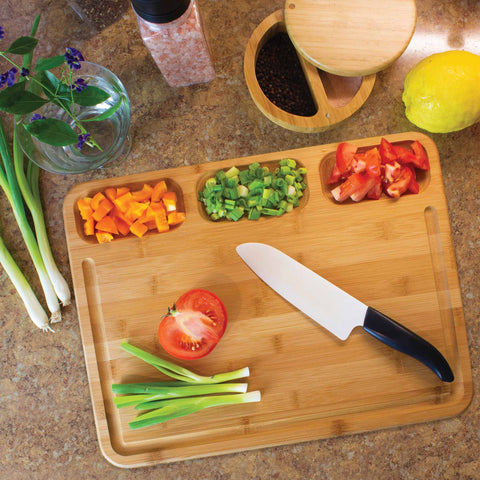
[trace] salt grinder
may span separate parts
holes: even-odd
[[[142,39],[168,84],[173,87],[182,87],[212,81],[215,77],[215,72],[212,56],[204,30],[201,17],[196,0],[130,0],[136,17]]]

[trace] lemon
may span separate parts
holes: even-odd
[[[410,122],[423,129],[433,133],[446,133],[460,130],[469,126],[480,120],[480,56],[465,51],[453,50],[431,55],[418,63],[406,76],[402,98],[406,108],[406,116]]]

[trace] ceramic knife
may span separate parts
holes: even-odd
[[[432,370],[443,382],[453,382],[454,376],[448,363],[441,353],[431,344],[404,326],[371,307],[366,305],[295,260],[272,246],[260,243],[245,243],[237,246],[236,251],[243,260],[257,276],[294,306],[342,340],[346,340],[355,327],[360,326],[374,337],[387,345],[420,361]]]

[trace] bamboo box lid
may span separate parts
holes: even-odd
[[[284,13],[286,28],[292,42],[299,53],[308,61],[318,68],[333,74],[344,76],[363,76],[375,73],[386,68],[396,60],[408,46],[416,26],[416,6],[414,0],[286,0]]]

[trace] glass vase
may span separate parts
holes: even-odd
[[[22,149],[29,159],[43,169],[52,173],[67,174],[82,173],[122,162],[128,155],[131,149],[130,124],[130,101],[124,86],[117,76],[107,69],[99,65],[89,62],[82,62],[82,67],[74,75],[74,80],[81,77],[91,86],[99,87],[110,95],[108,99],[98,105],[86,107],[75,105],[76,115],[79,120],[87,120],[101,115],[110,108],[116,105],[121,97],[122,103],[112,116],[100,121],[90,121],[83,124],[101,149],[84,144],[80,150],[76,144],[61,147],[49,145],[40,141],[29,133],[21,124],[18,129],[19,139]],[[65,110],[50,101],[43,107],[35,112],[47,118],[54,118],[67,122],[76,132],[81,133]],[[22,118],[22,123],[30,123],[32,114]]]

